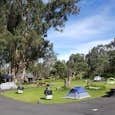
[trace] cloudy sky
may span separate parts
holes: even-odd
[[[79,15],[75,16],[71,16],[66,24],[63,32],[62,33],[51,30],[48,33],[48,38],[54,45],[54,50],[57,54],[58,59],[63,60],[68,60],[69,56],[72,54],[79,53],[83,53],[87,54],[92,47],[97,45],[100,44],[106,44],[113,40],[113,39],[115,36],[115,0],[81,0],[80,4],[79,2],[80,11]]]

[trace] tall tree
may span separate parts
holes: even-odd
[[[44,0],[1,0],[1,6],[0,4],[1,11],[0,9],[1,17],[5,19],[7,19],[5,23],[7,25],[7,29],[12,33],[15,34],[15,30],[20,27],[21,29],[21,34],[23,34],[28,31],[33,30],[33,29],[37,31],[39,35],[46,36],[47,34],[47,30],[52,27],[56,29],[56,30],[60,30],[64,25],[64,22],[67,21],[69,15],[78,14],[79,10],[77,3],[80,1],[78,0],[50,0],[46,3],[45,4]],[[23,26],[22,24],[23,22]]]
[[[114,63],[113,59],[114,60],[115,44],[115,40],[110,43],[106,45],[99,45],[91,49],[91,51],[87,54],[86,59],[87,57],[87,62],[90,70],[89,71],[89,75],[93,77],[93,76],[98,74],[99,75],[103,75],[104,73],[108,73],[109,71],[113,72],[113,70],[111,71],[112,68],[114,68]]]
[[[84,54],[72,54],[70,57],[68,62],[70,63],[73,74],[74,75],[78,77],[78,78],[82,78],[85,74],[88,69],[88,66],[86,61],[85,56]]]
[[[9,55],[11,59],[11,67],[12,65],[16,73],[16,69],[18,68],[21,68],[21,66],[24,70],[28,64],[28,62],[30,62],[37,59],[35,58],[38,58],[43,57],[47,48],[49,45],[48,41],[47,41],[43,38],[47,36],[47,31],[51,28],[53,27],[56,30],[61,31],[64,26],[64,25],[67,20],[69,15],[78,14],[79,10],[77,4],[79,0],[49,0],[47,3],[42,0],[1,0],[0,7],[0,29],[4,32],[8,30],[10,33],[12,37],[11,43],[10,46],[12,46],[11,49],[9,47],[10,53]]]
[[[115,71],[115,50],[111,51],[109,53],[109,66],[110,72],[114,73]]]
[[[90,73],[92,73],[92,76],[97,75],[102,75],[104,71],[104,67],[108,64],[108,55],[106,51],[107,50],[105,50],[103,45],[99,45],[99,46],[93,48],[86,57],[87,57],[88,63],[90,69]]]
[[[103,74],[107,77],[114,77],[115,75],[115,37],[114,40],[110,43],[106,45],[109,59],[108,58],[109,64],[108,66],[107,66],[105,70],[105,74]]]
[[[64,86],[67,87],[68,87],[67,76],[67,65],[65,61],[56,61],[52,69],[50,75],[51,73],[54,77],[55,75],[55,78],[59,79],[59,78],[64,80]]]

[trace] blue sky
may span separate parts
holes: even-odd
[[[81,0],[81,2],[79,2],[80,11],[79,15],[69,17],[68,23],[67,21],[63,32],[60,32],[62,33],[52,30],[51,29],[48,33],[48,37],[47,39],[51,41],[54,45],[54,50],[58,55],[57,54],[58,59],[63,60],[68,60],[69,56],[72,54],[78,53],[82,53],[87,54],[91,48],[98,45],[99,44],[106,44],[113,40],[113,39],[115,36],[115,0]]]

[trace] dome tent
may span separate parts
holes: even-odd
[[[95,76],[94,79],[94,81],[101,81],[102,79],[102,77],[100,76]]]
[[[110,78],[107,79],[107,84],[115,84],[115,78],[110,77]]]
[[[78,86],[73,88],[69,91],[69,92],[65,98],[77,99],[81,99],[85,98],[90,97],[90,96],[86,90],[85,91],[84,87]]]

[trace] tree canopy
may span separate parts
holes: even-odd
[[[15,34],[15,32],[14,30],[21,28],[21,32],[24,34],[25,31],[29,31],[32,29],[36,30],[39,35],[43,35],[46,36],[47,34],[48,29],[52,27],[56,29],[57,30],[61,30],[65,23],[64,22],[68,20],[68,16],[70,15],[77,14],[79,13],[79,9],[77,5],[77,2],[78,4],[79,0],[50,0],[46,3],[45,4],[44,0],[1,0],[0,11],[0,12],[2,19],[0,20],[4,19],[4,23],[6,24],[7,28],[11,33]],[[23,26],[22,24],[23,22]]]
[[[46,2],[43,0],[1,0],[0,3],[0,32],[1,30],[0,39],[0,44],[2,44],[0,47],[0,63],[5,64],[5,63],[10,65],[11,71],[15,74],[19,72],[21,70],[23,71],[28,68],[28,66],[36,62],[40,58],[42,58],[47,59],[43,57],[46,57],[53,52],[53,46],[49,41],[44,38],[47,37],[47,33],[50,28],[54,28],[57,31],[62,31],[66,21],[67,21],[69,16],[78,14],[79,12],[78,4],[79,0],[49,0]]]
[[[115,66],[114,62],[115,50],[115,40],[112,41],[112,42],[105,45],[99,45],[91,49],[91,51],[86,55],[88,66],[89,64],[89,72],[91,76],[94,75],[92,76],[97,75],[101,75],[105,77],[107,77],[107,74],[111,73],[111,74],[113,73],[114,74],[115,69],[114,64]],[[109,77],[112,75],[108,76]],[[105,74],[106,72],[106,76]]]

